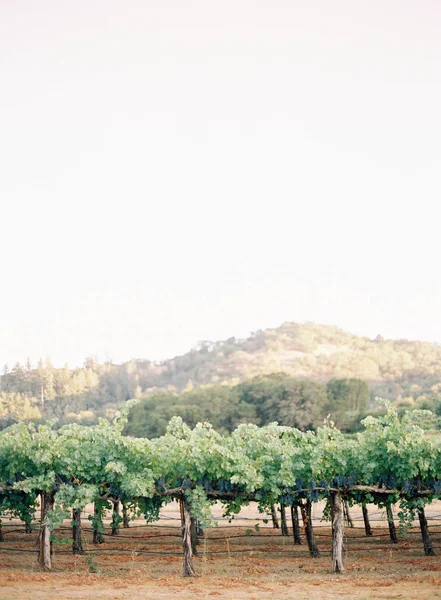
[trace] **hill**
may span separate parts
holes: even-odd
[[[325,381],[334,378],[360,378],[369,382],[373,390],[390,398],[438,391],[431,388],[441,382],[441,347],[430,343],[404,340],[385,340],[379,335],[373,340],[348,333],[336,327],[311,323],[300,324],[288,322],[277,328],[258,331],[245,340],[230,339],[219,342],[201,342],[197,348],[184,355],[165,362],[161,367],[160,386],[171,385],[180,390],[191,382],[193,385],[225,383],[233,384],[258,375],[284,372],[296,377]]]
[[[17,363],[11,371],[6,366],[0,380],[0,424],[4,426],[19,419],[57,417],[62,421],[95,422],[98,416],[111,416],[120,404],[131,397],[145,397],[162,390],[176,394],[203,386],[233,386],[255,377],[283,373],[297,379],[306,379],[321,383],[334,379],[361,379],[368,382],[371,398],[377,395],[393,400],[400,406],[436,407],[441,393],[441,347],[430,343],[404,340],[387,340],[379,336],[374,339],[353,335],[333,326],[287,322],[277,328],[258,331],[243,340],[233,338],[215,342],[203,341],[187,353],[159,363],[146,360],[133,360],[122,365],[100,364],[89,358],[81,369],[54,368],[48,360],[34,368],[28,363],[25,367]]]

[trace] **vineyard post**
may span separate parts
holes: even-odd
[[[2,526],[2,520],[0,517],[0,542],[3,542],[4,540],[4,538]]]
[[[427,520],[425,514],[424,508],[420,508],[418,511],[418,515],[419,519],[421,532],[424,546],[424,552],[426,556],[435,556],[436,553],[433,547],[428,528]]]
[[[345,571],[342,558],[343,546],[344,518],[344,512],[343,503],[340,492],[331,492],[331,506],[332,528],[332,564],[334,573],[342,573]]]
[[[281,521],[281,530],[282,536],[288,536],[289,534],[286,516],[286,510],[283,501],[280,505]]]
[[[366,502],[362,502],[362,511],[363,517],[366,536],[372,536],[373,532],[369,521],[368,508],[367,510]]]
[[[292,520],[293,532],[294,544],[299,545],[303,544],[302,543],[300,532],[299,520],[298,509],[297,503],[295,503],[291,505],[291,516]]]
[[[182,500],[182,504],[184,521],[183,532],[183,548],[184,552],[183,571],[183,577],[191,577],[195,576],[195,571],[193,565],[193,552],[191,534],[191,521],[192,521],[188,503],[183,497]]]

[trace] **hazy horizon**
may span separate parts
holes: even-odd
[[[197,347],[200,342],[216,342],[225,341],[234,336],[238,341],[243,340],[251,336],[260,330],[269,330],[276,329],[287,322],[294,322],[298,324],[303,325],[310,323],[321,326],[337,327],[347,333],[362,337],[373,339],[379,335],[386,340],[391,339],[404,339],[410,341],[423,341],[439,345],[439,343],[433,340],[417,340],[406,338],[389,338],[383,335],[380,331],[373,335],[354,332],[330,323],[319,323],[312,321],[307,321],[299,323],[298,321],[287,320],[275,326],[258,328],[249,332],[242,336],[238,336],[233,334],[220,339],[202,338],[190,344],[187,348],[176,354],[171,354],[159,357],[139,356],[131,356],[125,359],[114,361],[110,355],[100,356],[95,353],[84,356],[82,360],[75,364],[69,364],[68,361],[54,362],[50,355],[38,357],[34,357],[34,361],[28,356],[24,360],[18,361],[24,367],[29,358],[32,368],[36,367],[39,359],[43,359],[43,363],[47,358],[57,368],[62,367],[66,365],[70,368],[82,367],[86,359],[91,358],[95,359],[99,363],[110,362],[114,364],[121,364],[135,360],[148,360],[152,362],[161,362],[184,354]],[[3,363],[7,366],[9,371],[14,367],[14,364]]]
[[[285,321],[330,323],[357,335],[441,341],[441,279],[438,255],[441,144],[441,4],[431,1],[373,0],[368,3],[287,0],[191,1],[92,0],[73,4],[62,0],[0,4],[0,71],[4,88],[0,97],[1,237],[0,365],[47,357],[56,365],[79,366],[88,355],[120,363],[133,358],[160,360],[184,353],[199,341],[246,337],[251,331],[277,327]]]

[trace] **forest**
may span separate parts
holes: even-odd
[[[179,416],[188,424],[193,427],[199,422],[210,422],[220,432],[229,433],[242,423],[250,423],[262,426],[274,422],[304,430],[316,430],[328,415],[344,431],[357,431],[360,427],[360,418],[366,415],[369,403],[369,391],[367,383],[358,379],[332,380],[325,384],[308,380],[299,380],[280,373],[267,376],[257,377],[235,386],[229,387],[219,385],[202,387],[176,394],[169,392],[157,392],[144,399],[130,411],[126,433],[140,437],[156,437],[164,434],[169,420],[174,416]]]
[[[97,424],[99,417],[112,418],[119,406],[129,398],[143,399],[136,411],[136,422],[129,422],[129,432],[136,435],[161,436],[170,417],[177,414],[190,423],[208,420],[222,431],[231,431],[238,423],[247,422],[263,425],[273,421],[301,428],[316,428],[328,414],[344,432],[356,429],[361,417],[376,410],[375,397],[379,396],[391,400],[399,411],[416,408],[430,410],[441,415],[441,349],[437,344],[404,340],[387,340],[379,335],[373,339],[353,335],[336,327],[311,323],[300,324],[288,322],[277,328],[256,332],[243,340],[232,338],[216,342],[203,341],[184,355],[159,362],[137,359],[118,365],[108,361],[102,364],[90,356],[79,368],[55,367],[48,358],[34,365],[29,358],[24,364],[5,365],[0,380],[0,429],[19,421],[36,421],[56,418],[59,426],[68,423]]]

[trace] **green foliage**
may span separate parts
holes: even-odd
[[[373,501],[382,506],[400,501],[400,521],[404,527],[415,511],[441,494],[441,444],[439,438],[427,434],[419,425],[428,412],[409,411],[401,415],[390,403],[386,403],[384,415],[370,416],[363,421],[364,429],[353,437],[346,436],[329,421],[314,431],[305,431],[272,423],[262,427],[242,423],[230,434],[221,434],[206,422],[190,427],[178,416],[171,420],[164,435],[152,440],[122,436],[130,405],[124,407],[112,422],[101,420],[96,426],[86,427],[73,424],[57,429],[50,425],[17,424],[0,432],[0,517],[5,514],[28,518],[35,506],[36,496],[44,491],[54,496],[54,509],[47,512],[44,522],[52,532],[75,509],[79,509],[94,501],[98,513],[91,520],[99,531],[102,510],[118,499],[130,504],[133,514],[143,514],[148,521],[157,520],[162,505],[174,498],[185,498],[191,513],[205,527],[213,524],[210,507],[218,497],[224,503],[224,513],[232,519],[249,500],[257,500],[260,511],[266,511],[273,503],[289,505],[301,499],[328,499],[330,488],[341,490],[349,502]],[[372,490],[364,490],[358,486],[372,486]],[[375,493],[380,489],[388,490],[383,494]]]
[[[202,528],[214,527],[217,524],[212,515],[211,511],[211,507],[214,501],[209,501],[204,490],[201,486],[197,486],[186,491],[185,496],[189,504],[192,516],[198,520]]]
[[[103,522],[104,509],[110,509],[110,502],[96,498],[95,499],[94,503],[95,505],[95,510],[94,514],[89,514],[87,519],[91,522],[93,530],[102,535],[105,531],[105,528]]]
[[[87,485],[81,484],[76,486],[64,484],[60,484],[58,489],[57,496],[57,503],[63,507],[70,507],[74,509],[83,509],[87,504],[92,503],[99,494],[98,486],[94,485]]]
[[[232,431],[240,422],[256,422],[256,411],[254,407],[241,400],[235,389],[224,386],[211,386],[196,389],[178,394],[160,392],[143,399],[141,403],[130,412],[128,425],[126,431],[131,435],[143,437],[156,437],[164,434],[168,423],[172,417],[179,416],[192,428],[199,422],[209,421],[218,431],[226,433]]]
[[[51,542],[64,545],[68,545],[71,544],[71,540],[67,538],[63,537],[59,537],[54,534],[51,534],[50,539]]]
[[[99,566],[95,556],[92,552],[88,557],[85,558],[86,565],[88,565],[89,569],[89,573],[94,574],[99,574],[100,572]]]
[[[153,522],[159,520],[160,516],[160,510],[163,505],[167,500],[160,496],[154,496],[152,497],[145,497],[137,498],[136,507],[135,513],[139,516],[142,516],[148,523]]]
[[[176,415],[180,416],[193,428],[197,422],[209,421],[222,433],[231,432],[239,423],[248,422],[264,425],[274,421],[303,429],[317,427],[325,415],[330,413],[339,427],[347,431],[356,431],[360,413],[372,408],[366,389],[368,384],[371,398],[377,395],[393,400],[400,411],[416,408],[432,410],[441,416],[441,347],[428,343],[403,340],[385,340],[379,336],[373,340],[349,334],[337,328],[309,323],[285,323],[278,328],[255,332],[246,340],[230,339],[217,342],[203,342],[184,355],[158,363],[143,360],[131,361],[122,365],[98,364],[93,358],[86,359],[81,369],[56,368],[48,361],[40,361],[37,367],[16,365],[12,370],[6,369],[0,379],[0,429],[20,421],[58,418],[58,426],[70,423],[97,425],[100,417],[111,418],[121,404],[131,398],[143,398],[143,406],[134,410],[129,425],[130,435],[153,437],[163,435],[169,420]],[[334,382],[327,388],[325,400],[323,389],[325,382]]]
[[[178,395],[159,393],[142,400],[130,413],[128,425],[126,430],[128,434],[155,437],[164,434],[169,419],[176,415],[182,418],[191,428],[199,422],[209,421],[221,434],[230,432],[241,423],[255,423],[259,425],[266,425],[272,422],[277,422],[304,430],[318,428],[329,411],[329,402],[324,384],[306,380],[297,380],[281,373],[263,377],[257,377],[234,387],[216,386],[208,388],[200,388]],[[352,380],[351,384],[364,390],[368,386],[363,382]],[[352,411],[350,423],[358,413]]]
[[[350,427],[354,418],[358,420],[360,415],[367,409],[370,397],[368,386],[366,382],[358,379],[333,379],[328,382],[326,387],[327,397],[327,403],[325,409],[338,426],[347,429]]]

